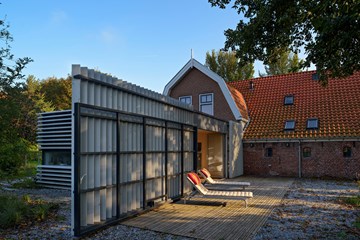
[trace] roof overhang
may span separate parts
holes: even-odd
[[[170,81],[165,87],[163,93],[165,95],[169,95],[171,91],[171,90],[188,72],[194,68],[195,68],[207,76],[218,84],[231,110],[236,120],[247,120],[242,117],[242,116],[238,108],[237,107],[235,102],[231,95],[231,94],[225,83],[224,79],[196,60],[192,58],[185,65]]]

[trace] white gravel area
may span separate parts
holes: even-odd
[[[279,206],[275,208],[267,221],[264,225],[256,234],[253,240],[268,239],[360,239],[360,229],[354,226],[355,221],[360,221],[360,214],[359,209],[344,203],[340,198],[359,195],[359,188],[355,182],[345,181],[305,179],[297,179],[292,185]],[[13,194],[20,195],[28,194],[33,198],[56,202],[60,204],[60,208],[55,219],[40,223],[35,223],[26,228],[10,229],[3,231],[0,230],[0,239],[71,239],[71,215],[70,211],[71,195],[69,190],[45,189],[14,189],[0,190],[0,193],[5,191]],[[148,230],[125,226],[120,223],[90,235],[84,239],[141,239],[148,240],[152,239],[181,240],[190,238],[161,233]]]
[[[327,180],[307,179],[296,179],[292,185],[279,206],[275,208],[265,224],[255,235],[254,240],[267,239],[360,239],[360,228],[354,225],[356,221],[360,222],[360,213],[358,208],[344,203],[343,198],[359,195],[359,188],[356,182]]]

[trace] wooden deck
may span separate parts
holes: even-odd
[[[155,231],[202,239],[250,239],[255,235],[257,231],[266,221],[274,207],[280,203],[284,195],[293,181],[293,179],[287,178],[265,178],[242,177],[231,180],[241,181],[247,181],[251,182],[251,186],[246,189],[254,193],[254,197],[250,199],[248,208],[244,208],[244,201],[226,201],[227,205],[223,207],[218,200],[199,199],[193,198],[185,204],[181,201],[174,203],[168,203],[163,205],[157,209],[137,217],[127,220],[121,224],[147,229]]]

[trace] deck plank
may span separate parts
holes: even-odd
[[[225,207],[215,203],[223,202],[226,200],[193,198],[185,204],[181,201],[174,203],[166,203],[155,210],[131,219],[124,221],[122,224],[171,234],[202,239],[251,239],[260,227],[264,224],[274,208],[280,203],[284,195],[292,183],[294,179],[290,178],[266,178],[242,177],[234,179],[234,181],[245,181],[252,183],[245,191],[253,191],[254,197],[248,201],[248,208],[244,208],[244,201],[228,200]]]

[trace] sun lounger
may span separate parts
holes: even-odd
[[[192,172],[187,174],[187,178],[192,184],[195,187],[196,191],[193,191],[188,197],[187,195],[188,200],[192,197],[194,197],[196,193],[198,193],[197,197],[204,198],[218,199],[231,200],[243,200],[245,203],[246,208],[248,204],[247,202],[248,198],[252,198],[253,197],[253,193],[252,192],[230,191],[213,191],[208,189],[202,184],[200,179],[198,175]],[[186,196],[185,198],[185,205],[186,203]]]
[[[212,178],[210,172],[205,168],[203,168],[198,171],[198,172],[205,180],[209,185],[225,185],[222,187],[226,188],[226,186],[237,187],[243,187],[244,191],[245,189],[245,187],[250,186],[250,183],[248,182],[239,182],[221,181],[217,181]]]

